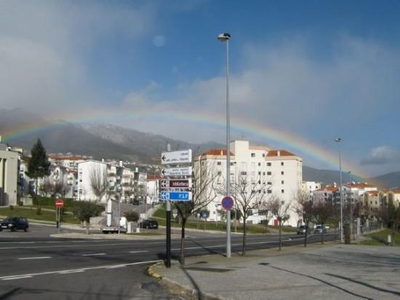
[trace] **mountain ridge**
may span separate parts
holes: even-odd
[[[12,135],[5,141],[15,146],[24,147],[28,152],[39,137],[49,153],[71,153],[90,156],[100,160],[104,158],[141,163],[153,163],[155,158],[159,158],[160,153],[167,150],[167,144],[171,145],[171,150],[186,149],[192,149],[195,155],[203,153],[213,148],[224,148],[225,145],[215,142],[196,144],[172,139],[161,135],[139,131],[108,124],[74,124],[64,121],[60,124],[51,122],[41,117],[21,109],[8,110],[0,109],[0,135],[15,131],[15,128],[26,128],[25,133]],[[400,172],[395,172],[371,178],[362,178],[356,175],[342,172],[342,182],[354,181],[359,182],[378,182],[380,187],[385,188],[400,187]],[[339,182],[339,172],[335,170],[320,170],[303,165],[303,180],[321,182],[325,185]],[[34,124],[41,124],[41,129],[30,131]]]

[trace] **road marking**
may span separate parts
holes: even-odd
[[[4,280],[12,280],[30,278],[35,276],[52,275],[57,274],[61,274],[78,273],[93,270],[106,269],[110,269],[136,265],[151,264],[163,261],[161,260],[152,260],[150,261],[144,261],[131,263],[112,265],[106,265],[93,267],[89,267],[76,269],[70,269],[64,270],[52,271],[37,273],[22,274],[18,275],[0,276],[0,280],[6,281]]]
[[[139,253],[143,253],[150,252],[148,250],[145,250],[141,251],[129,251],[129,253],[134,254]]]
[[[5,281],[10,280],[16,280],[21,279],[30,278],[33,276],[27,275],[22,275],[18,276],[10,276],[7,278],[1,279]]]
[[[86,270],[80,269],[77,269],[73,270],[68,270],[60,271],[56,274],[64,275],[66,274],[81,273],[85,271]]]
[[[83,257],[92,256],[103,256],[107,254],[108,253],[90,253],[88,254],[82,254]]]
[[[18,258],[18,260],[29,260],[44,259],[49,259],[52,257],[48,256],[44,256],[42,257],[28,257]]]
[[[126,267],[126,265],[113,265],[115,266],[105,267],[105,269],[113,269]]]

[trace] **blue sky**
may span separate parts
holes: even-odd
[[[400,84],[400,1],[215,1],[199,0],[177,1],[100,1],[0,1],[0,107],[9,109],[18,107],[57,118],[74,119],[77,113],[91,115],[94,110],[115,116],[95,121],[105,122],[194,142],[225,141],[225,127],[205,123],[170,120],[167,125],[158,117],[122,117],[123,113],[141,110],[193,112],[224,114],[224,76],[225,58],[224,45],[216,40],[217,33],[231,32],[231,101],[232,119],[249,120],[260,125],[286,131],[312,142],[323,149],[333,152],[338,149],[332,140],[339,135],[343,138],[343,153],[345,158],[369,174],[376,175],[400,170],[400,138],[398,132],[400,125]],[[248,138],[253,143],[281,147],[280,143],[248,132],[232,131],[233,138]],[[297,153],[304,156],[305,164],[321,168],[328,167],[324,162],[315,160],[306,153]]]

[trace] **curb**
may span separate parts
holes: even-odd
[[[160,279],[164,278],[153,269],[162,263],[160,262],[157,263],[153,265],[148,268],[148,274],[158,280],[162,280]]]
[[[153,269],[163,264],[161,262],[157,262],[157,263],[149,267],[147,271],[149,275],[156,279],[173,294],[178,295],[184,295],[189,298],[195,300],[199,299],[208,300],[227,300],[224,298],[209,294],[205,293],[200,293],[196,290],[187,286],[179,284],[172,280],[162,276]]]

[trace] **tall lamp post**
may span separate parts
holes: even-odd
[[[339,137],[335,139],[335,142],[337,142],[339,146],[339,182],[340,188],[339,186],[340,196],[340,238],[342,243],[344,242],[343,231],[343,202],[342,183],[342,178],[341,159],[341,149],[340,144],[342,140],[340,137]]]
[[[230,117],[229,94],[229,41],[232,36],[228,33],[220,33],[217,38],[220,42],[226,42],[226,152],[227,150],[226,157],[226,196],[230,196]],[[227,210],[227,228],[226,232],[227,236],[226,255],[227,259],[231,257],[231,217],[230,210]]]

